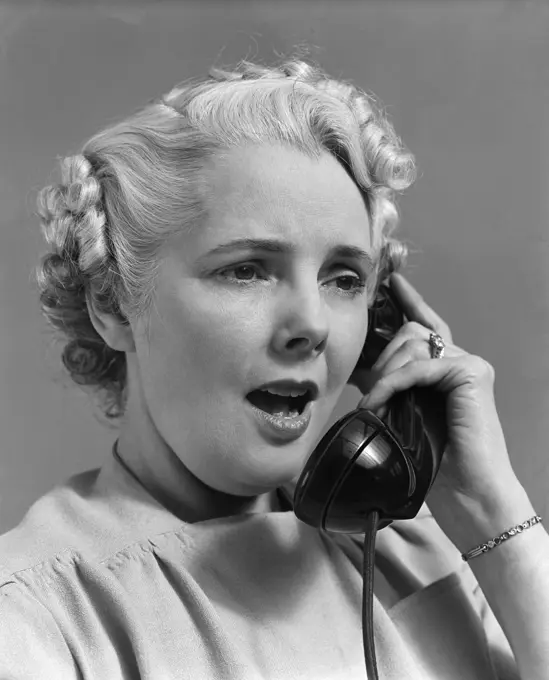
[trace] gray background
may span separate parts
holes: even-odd
[[[417,248],[408,272],[413,282],[452,326],[457,344],[488,359],[496,368],[496,395],[514,467],[541,515],[549,509],[548,488],[549,287],[548,254],[549,8],[545,2],[489,1],[314,2],[310,0],[271,2],[92,3],[0,5],[0,379],[0,533],[14,525],[36,498],[73,473],[98,466],[116,435],[95,421],[87,398],[63,382],[58,349],[52,346],[40,315],[30,276],[43,247],[33,210],[36,191],[50,180],[56,157],[77,152],[82,142],[104,125],[188,77],[202,73],[214,62],[226,65],[244,57],[269,59],[303,41],[317,47],[312,53],[332,75],[348,77],[379,96],[407,145],[416,153],[421,175],[401,202],[404,236]],[[359,392],[348,387],[332,419],[355,406]]]

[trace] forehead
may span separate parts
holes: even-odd
[[[312,246],[311,238],[320,245],[351,244],[368,250],[370,246],[368,214],[362,193],[339,162],[327,151],[318,158],[311,158],[299,151],[280,146],[260,145],[230,149],[215,157],[206,168],[206,183],[208,187],[207,210],[209,218],[197,234],[203,247],[212,247],[225,240],[239,236],[276,236]]]

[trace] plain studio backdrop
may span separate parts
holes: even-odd
[[[380,97],[399,134],[416,155],[420,174],[416,183],[401,200],[402,236],[415,248],[407,274],[429,302],[451,324],[456,344],[491,361],[496,371],[496,397],[513,465],[541,516],[548,512],[549,368],[548,168],[549,148],[549,5],[544,2],[486,1],[315,2],[311,0],[198,2],[99,3],[87,2],[0,4],[0,221],[0,533],[14,526],[35,499],[72,474],[99,466],[116,435],[96,422],[88,398],[62,378],[59,347],[53,347],[40,312],[31,274],[44,248],[34,211],[36,191],[52,179],[56,157],[76,153],[91,134],[184,79],[205,72],[212,64],[229,65],[244,57],[269,61],[305,42],[312,47],[311,56],[333,75],[348,78]],[[333,414],[332,422],[357,404],[358,390],[348,387]]]

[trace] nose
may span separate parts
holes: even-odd
[[[278,354],[294,359],[306,358],[311,355],[316,356],[325,350],[329,331],[328,314],[328,308],[319,291],[316,280],[313,285],[306,284],[299,287],[291,287],[280,302],[282,320],[279,324],[274,340],[275,348]]]

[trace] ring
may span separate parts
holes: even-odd
[[[429,343],[431,358],[442,358],[444,355],[446,345],[442,337],[435,333],[431,333],[429,337]]]

